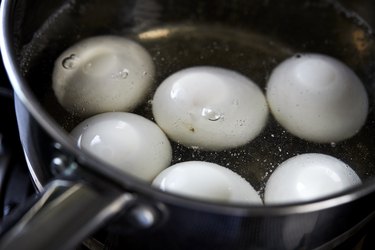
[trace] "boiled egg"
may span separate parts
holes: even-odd
[[[273,70],[267,85],[267,92],[266,94],[270,108],[276,120],[288,131],[296,136],[309,141],[320,143],[338,142],[349,138],[356,134],[365,123],[368,112],[368,99],[367,94],[362,82],[351,69],[338,60],[328,56],[319,54],[301,54],[288,59],[283,62]]]
[[[157,125],[149,120],[136,114],[121,112],[111,112],[96,115],[85,120],[72,130],[71,134],[76,141],[79,148],[83,149],[105,162],[129,174],[146,181],[150,181],[165,168],[170,165],[172,154],[171,146],[167,137]]]
[[[234,71],[216,67],[200,66],[181,70],[173,74],[163,81],[157,89],[152,102],[152,111],[157,123],[171,139],[188,147],[197,147],[203,150],[220,150],[237,147],[246,144],[257,136],[262,130],[265,125],[268,114],[268,107],[264,96],[260,88],[248,78]]]
[[[201,200],[222,202],[231,203],[243,203],[261,205],[262,203],[260,196],[248,182],[240,176],[231,170],[214,163],[199,161],[188,161],[175,164],[164,170],[154,179],[152,185],[159,188],[164,191],[176,194],[183,196]]]
[[[52,87],[59,103],[68,111],[79,116],[88,116],[100,113],[112,111],[131,111],[144,100],[153,82],[154,70],[154,66],[151,58],[149,54],[145,49],[135,42],[126,38],[114,36],[99,36],[86,39],[81,41],[69,48],[60,55],[55,62],[52,79],[53,81]]]
[[[309,201],[338,193],[343,191],[351,187],[361,184],[361,180],[354,171],[347,164],[336,158],[328,155],[315,153],[307,153],[293,157],[280,164],[271,175],[266,185],[265,189],[264,200],[265,204],[279,204],[300,202]]]

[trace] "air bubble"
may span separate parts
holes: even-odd
[[[66,69],[72,69],[76,66],[78,59],[78,57],[74,54],[72,54],[68,57],[64,58],[62,62],[62,66]]]
[[[91,74],[93,70],[93,68],[92,70],[93,66],[92,63],[88,62],[90,63],[85,64],[83,68],[83,72],[87,74]]]
[[[113,74],[112,77],[114,79],[119,79],[117,80],[125,79],[127,78],[129,74],[129,70],[127,69],[122,69],[122,70],[118,72]]]
[[[223,115],[209,108],[203,108],[202,111],[201,115],[211,121],[217,121],[223,117]]]
[[[232,102],[233,105],[238,106],[239,106],[239,100],[238,99],[234,99]]]

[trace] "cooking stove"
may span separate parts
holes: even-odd
[[[36,192],[29,174],[18,135],[17,125],[16,120],[13,101],[13,92],[10,83],[6,76],[3,64],[0,61],[0,157],[0,221],[2,222],[13,212],[27,202]],[[146,243],[135,240],[128,241],[116,238],[115,242],[111,242],[111,235],[105,234],[105,228],[100,230],[92,236],[88,237],[81,245],[76,248],[77,250],[94,249],[92,250],[107,249],[121,249],[125,245],[127,249],[156,249]],[[371,250],[375,249],[375,219],[359,230],[354,232],[352,236],[334,249],[343,250]],[[118,247],[117,243],[122,245]]]
[[[2,208],[0,211],[2,217],[6,216],[16,207],[20,204],[24,203],[27,198],[34,192],[34,189],[30,178],[29,177],[27,168],[24,161],[22,150],[18,136],[17,126],[16,121],[13,104],[13,93],[10,85],[5,75],[3,65],[1,65],[0,82],[0,164],[0,203]]]

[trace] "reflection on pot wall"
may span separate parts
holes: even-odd
[[[309,216],[305,216],[305,218],[301,218],[297,223],[295,220],[287,220],[282,230],[283,237],[284,243],[287,249],[297,249],[301,247],[306,244],[305,240],[309,240],[309,234],[311,234],[315,229],[316,231],[316,223],[319,217],[319,215],[318,214],[314,214]],[[303,224],[302,228],[301,226],[301,221]]]

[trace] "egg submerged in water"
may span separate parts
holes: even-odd
[[[146,50],[134,41],[122,37],[110,36],[99,36],[86,39],[81,41],[64,51],[56,60],[52,76],[53,82],[52,86],[55,94],[59,102],[66,110],[75,115],[85,117],[99,113],[115,111],[131,111],[144,100],[153,82],[154,70],[154,66],[151,57]]]
[[[199,161],[190,161],[186,162],[178,163],[162,171],[154,180],[152,185],[159,188],[163,191],[181,195],[187,197],[203,200],[220,202],[235,203],[242,203],[258,205],[262,205],[261,198],[251,185],[247,181],[237,174],[229,169],[214,163]]]
[[[364,124],[366,120],[368,112],[368,99],[366,91],[362,83],[352,70],[341,62],[331,57],[318,54],[301,54],[286,60],[274,69],[267,84],[267,91],[266,95],[272,113],[277,121],[287,130],[294,135],[306,140],[319,143],[323,143],[338,142],[349,138],[356,134]]]
[[[122,170],[127,173],[146,181],[150,181],[165,168],[169,166],[172,158],[172,150],[168,139],[158,126],[154,123],[141,116],[129,113],[121,112],[110,112],[97,115],[87,119],[74,128],[71,134],[77,142],[78,147],[87,151],[94,156],[115,167]]]
[[[320,198],[340,192],[357,185],[361,184],[361,180],[353,170],[348,165],[334,157],[328,155],[315,153],[308,153],[295,156],[281,163],[272,174],[268,180],[265,189],[264,200],[265,204],[281,204],[299,202],[309,201]]]
[[[252,140],[262,131],[268,117],[268,107],[264,96],[260,88],[248,78],[234,71],[216,67],[202,66],[184,69],[173,74],[163,81],[154,94],[152,105],[153,114],[157,123],[171,139],[188,147],[197,147],[203,150],[220,150],[237,147],[245,144]]]

